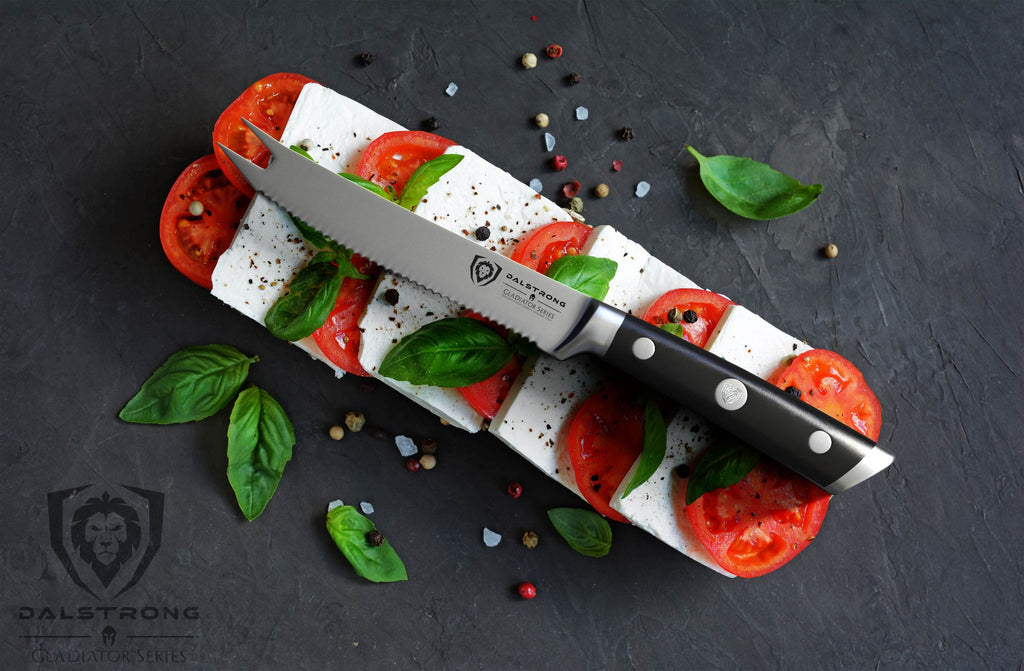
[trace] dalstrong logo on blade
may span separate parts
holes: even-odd
[[[51,545],[75,583],[98,598],[110,599],[129,589],[140,579],[160,546],[164,494],[134,487],[100,484],[53,492],[48,495]]]
[[[497,279],[501,273],[501,267],[497,264],[482,256],[476,255],[471,263],[470,270],[471,278],[474,284],[478,286],[484,286],[488,285]]]

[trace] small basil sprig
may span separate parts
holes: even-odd
[[[458,154],[443,154],[420,165],[413,173],[407,181],[398,200],[398,204],[406,209],[412,210],[426,194],[429,187],[438,182],[442,176],[459,164],[464,157]]]
[[[794,213],[811,204],[822,191],[822,184],[803,185],[795,179],[777,171],[767,165],[748,158],[725,155],[706,157],[687,144],[686,148],[699,162],[701,180],[714,198],[729,210],[745,218],[761,220],[770,220]]]
[[[545,274],[551,278],[598,300],[603,300],[609,289],[610,283],[617,271],[617,263],[609,259],[580,255],[565,254],[551,263]]]
[[[699,460],[689,477],[686,490],[686,505],[690,505],[705,493],[734,485],[743,480],[760,459],[761,455],[748,445],[734,440],[722,440],[712,445]]]
[[[405,566],[386,538],[381,545],[371,545],[367,537],[369,533],[376,530],[375,525],[352,506],[338,505],[328,511],[326,525],[328,531],[338,548],[361,577],[376,583],[403,581],[408,579]]]
[[[574,550],[584,555],[594,557],[601,557],[607,555],[611,548],[612,536],[610,525],[606,519],[594,511],[575,508],[557,508],[546,511],[548,516],[556,530]]]
[[[202,420],[213,415],[228,405],[246,379],[250,364],[259,361],[258,357],[248,356],[231,346],[212,344],[185,348],[172,355],[145,381],[140,389],[118,414],[121,419],[129,423],[170,424]]]
[[[296,341],[308,336],[325,322],[336,302],[344,276],[335,262],[339,256],[334,251],[321,251],[292,280],[288,292],[273,303],[263,322],[274,336],[287,341]]]
[[[228,461],[227,475],[241,510],[248,520],[252,521],[263,511],[275,492],[283,473],[286,463],[291,459],[295,438],[293,426],[278,402],[265,391],[255,386],[242,391],[237,397],[230,418],[227,453]]]
[[[657,470],[665,456],[667,443],[667,433],[665,421],[656,403],[648,398],[645,403],[645,413],[643,447],[637,468],[621,497],[625,498],[634,490],[648,480]]]
[[[377,370],[383,376],[420,385],[430,385],[442,387],[463,387],[486,379],[502,368],[513,357],[514,349],[505,338],[484,322],[466,317],[451,317],[429,323],[402,338],[387,354]]]

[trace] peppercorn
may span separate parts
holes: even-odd
[[[824,253],[827,258],[833,258],[837,257],[838,253],[838,249],[837,245],[830,243],[824,248]]]
[[[518,594],[524,599],[532,599],[538,594],[535,586],[528,582],[523,582],[518,585]]]
[[[690,474],[690,466],[684,463],[677,466],[674,472],[675,472],[676,476],[682,479],[688,478]]]
[[[625,140],[632,140],[635,136],[635,132],[633,128],[627,126],[620,129],[620,137]]]
[[[381,531],[377,530],[373,530],[366,534],[366,539],[369,545],[376,547],[383,545],[385,539],[384,535]]]
[[[557,155],[553,157],[552,162],[553,168],[557,171],[562,171],[567,167],[568,163],[567,158],[563,155]]]
[[[545,51],[547,55],[551,58],[557,58],[561,57],[563,53],[563,49],[560,45],[556,44],[551,44],[546,47]]]
[[[536,125],[541,128],[546,128],[549,124],[549,116],[545,113],[538,113],[534,119]]]
[[[364,66],[368,66],[373,63],[375,57],[373,53],[369,51],[365,51],[360,54],[358,58],[360,64]]]
[[[358,432],[362,430],[365,424],[365,415],[361,412],[351,411],[346,414],[345,423],[349,430],[353,432]]]
[[[423,454],[419,459],[419,463],[423,469],[428,470],[432,470],[436,465],[436,457],[431,454]]]
[[[573,197],[570,202],[570,209],[572,212],[581,213],[583,209],[583,202],[581,198],[577,197]]]
[[[509,484],[507,488],[507,492],[512,498],[517,499],[522,495],[523,491],[522,485],[516,482],[514,482]]]
[[[432,438],[427,438],[421,441],[420,450],[425,454],[435,454],[437,450],[438,445],[436,440]]]
[[[418,459],[414,456],[411,456],[406,459],[405,464],[406,469],[410,472],[415,472],[421,469],[421,465]]]
[[[344,430],[341,426],[335,425],[330,427],[329,431],[329,435],[331,439],[337,441],[341,440],[344,436]]]
[[[789,386],[785,388],[785,392],[797,398],[801,398],[802,394],[801,390],[794,386]]]
[[[608,196],[610,192],[609,186],[605,183],[601,183],[596,186],[594,190],[595,195],[599,198],[603,198]]]
[[[684,314],[682,316],[684,322],[691,324],[698,322],[698,315],[693,309],[689,309],[682,313]]]
[[[475,234],[476,238],[481,241],[487,240],[490,236],[490,229],[486,226],[481,226],[476,229]]]
[[[537,547],[539,539],[537,533],[530,531],[524,533],[522,538],[522,542],[524,546],[530,549],[533,549]]]
[[[567,79],[569,84],[573,86],[578,85],[582,80],[581,74],[577,72],[574,72],[569,75]]]
[[[666,315],[668,322],[679,324],[683,319],[683,312],[676,307],[672,307]]]
[[[531,53],[524,53],[521,58],[521,62],[522,66],[526,69],[531,69],[537,66],[537,58],[535,54]]]
[[[383,296],[385,301],[390,305],[395,306],[399,301],[400,296],[398,291],[394,288],[390,288],[385,291]]]
[[[441,128],[441,123],[439,119],[435,116],[431,116],[423,122],[423,127],[430,131],[435,131]]]

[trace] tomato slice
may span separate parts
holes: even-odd
[[[379,270],[373,263],[357,255],[353,255],[352,260],[354,266],[364,274],[371,275],[368,280],[346,277],[343,282],[335,306],[323,325],[312,333],[313,337],[317,344],[329,360],[343,370],[359,376],[370,376],[358,360],[361,338],[361,332],[358,323],[373,292]]]
[[[522,359],[518,356],[513,356],[508,363],[487,379],[466,387],[458,388],[459,392],[473,409],[488,419],[493,419],[496,415],[505,399],[512,385],[522,370]],[[498,332],[504,336],[508,337],[508,330],[492,322],[476,312],[468,310],[463,312],[462,316],[471,318],[488,323]]]
[[[642,319],[659,327],[670,322],[669,313],[675,307],[683,316],[679,324],[683,330],[683,339],[703,348],[720,320],[726,308],[735,302],[713,292],[697,289],[677,289],[668,292],[657,299],[645,313]],[[692,311],[693,315],[687,315],[687,311]],[[694,321],[688,321],[688,317]]]
[[[850,362],[836,353],[827,350],[815,349],[796,356],[790,365],[779,372],[774,379],[774,385],[784,389],[794,387],[801,392],[801,399],[873,440],[878,441],[882,422],[880,402],[865,381],[859,370]]]
[[[639,395],[626,384],[598,391],[584,402],[571,421],[568,437],[567,448],[578,488],[585,498],[597,512],[613,520],[629,523],[627,519],[610,507],[610,499],[643,449],[645,409]]]
[[[761,459],[742,481],[729,487],[706,493],[689,506],[685,506],[685,491],[681,492],[676,501],[678,519],[688,518],[700,541],[722,568],[740,577],[757,577],[775,570],[790,561],[814,540],[825,517],[830,498],[827,492],[770,459]]]
[[[250,86],[224,110],[216,122],[213,131],[214,152],[225,175],[237,188],[250,197],[254,196],[254,190],[217,144],[221,143],[247,158],[264,167],[268,164],[270,153],[240,119],[246,119],[275,138],[280,139],[301,89],[313,80],[302,75],[287,73],[276,73],[259,80]]]
[[[396,131],[383,134],[372,142],[363,153],[358,169],[359,176],[369,180],[384,188],[393,187],[397,193],[401,192],[409,178],[422,164],[439,156],[449,147],[456,145],[452,141],[437,135],[422,131]]]
[[[208,289],[212,289],[212,273],[218,258],[231,243],[251,199],[240,191],[226,178],[212,153],[197,160],[187,167],[175,181],[164,203],[160,220],[160,238],[164,253],[177,270],[194,282]],[[190,205],[194,202],[202,203],[202,212],[196,216],[190,212]]]
[[[518,243],[510,256],[512,260],[538,271],[545,274],[552,262],[567,254],[579,254],[582,248],[593,229],[581,223],[573,221],[562,221],[546,225],[535,231]]]

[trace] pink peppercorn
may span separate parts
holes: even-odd
[[[518,594],[524,599],[532,599],[538,594],[535,586],[528,582],[521,582],[518,587]]]
[[[553,157],[552,162],[553,166],[556,171],[561,171],[567,168],[568,162],[566,156],[562,155],[557,155]]]
[[[513,482],[508,485],[507,490],[508,494],[515,499],[519,498],[523,492],[523,488],[519,483]]]

